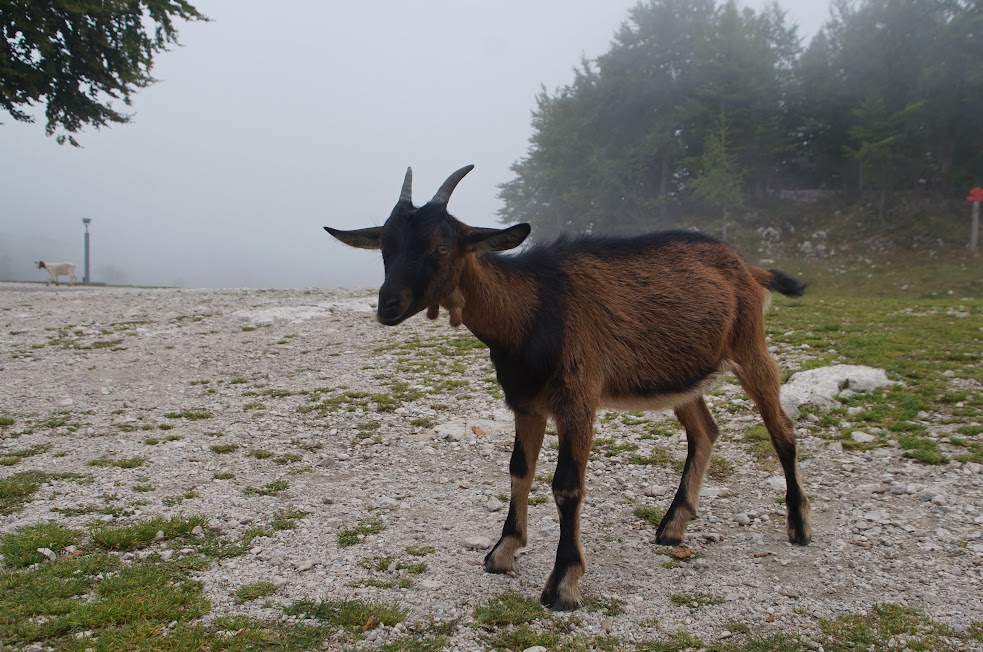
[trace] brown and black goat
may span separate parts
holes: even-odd
[[[332,236],[353,247],[381,250],[386,274],[378,298],[377,320],[393,326],[424,310],[434,319],[441,305],[449,311],[452,325],[463,324],[487,346],[507,403],[515,415],[515,442],[510,464],[511,501],[501,538],[484,560],[486,572],[512,572],[516,550],[526,544],[528,498],[548,419],[554,420],[559,439],[558,462],[551,484],[560,519],[560,534],[554,567],[541,596],[542,603],[560,611],[577,608],[582,603],[578,583],[586,568],[578,527],[596,410],[604,406],[637,409],[672,409],[687,433],[688,451],[679,488],[657,531],[657,542],[670,545],[681,542],[687,522],[695,515],[699,491],[719,430],[702,396],[721,372],[732,370],[760,412],[786,475],[787,536],[792,543],[804,545],[810,542],[809,507],[798,470],[794,429],[779,403],[779,370],[767,351],[763,313],[773,289],[787,295],[800,295],[804,286],[780,271],[749,267],[732,247],[700,233],[680,231],[621,238],[579,237],[531,247],[513,256],[493,253],[515,248],[531,233],[528,223],[501,229],[469,227],[448,214],[447,203],[454,188],[473,166],[453,172],[427,204],[416,208],[411,201],[412,174],[408,168],[399,200],[383,226],[347,231],[324,227]]]

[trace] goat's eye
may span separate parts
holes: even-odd
[[[441,255],[445,255],[450,252],[450,247],[446,245],[441,245],[437,247],[437,253]]]

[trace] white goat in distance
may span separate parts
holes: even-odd
[[[50,285],[53,280],[57,286],[59,282],[59,277],[64,276],[68,277],[74,283],[78,282],[75,272],[77,266],[73,263],[68,262],[62,263],[46,263],[43,261],[36,261],[38,269],[43,269],[49,272],[49,279],[46,285]]]

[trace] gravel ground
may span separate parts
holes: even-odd
[[[471,623],[475,606],[509,589],[536,598],[552,564],[559,528],[547,481],[537,481],[530,510],[530,544],[520,555],[515,576],[485,575],[480,564],[505,519],[512,431],[510,414],[495,393],[492,369],[483,350],[467,347],[469,333],[419,317],[393,330],[374,323],[372,290],[203,290],[51,287],[3,282],[0,288],[0,414],[16,419],[0,432],[0,453],[50,443],[51,449],[0,469],[0,478],[33,469],[92,475],[93,482],[58,481],[44,485],[23,511],[0,518],[0,534],[46,519],[82,528],[94,515],[62,516],[51,510],[111,505],[133,510],[127,518],[200,513],[232,539],[284,512],[307,512],[294,528],[254,540],[251,553],[218,563],[200,576],[215,614],[242,613],[262,618],[279,618],[279,606],[302,598],[358,598],[398,603],[409,610],[408,622],[456,619]],[[657,443],[683,459],[686,441],[668,412],[644,415],[672,435],[654,441],[617,419],[597,421],[597,436],[611,441],[610,455],[596,454],[591,463],[582,529],[589,568],[580,585],[589,601],[622,601],[624,613],[610,618],[599,609],[579,611],[576,628],[586,634],[608,632],[625,640],[654,638],[682,628],[707,641],[726,636],[725,624],[739,621],[760,631],[815,632],[818,618],[862,612],[883,601],[911,606],[960,630],[983,618],[983,467],[971,463],[930,466],[914,463],[893,447],[853,453],[822,437],[809,421],[799,422],[804,482],[813,500],[813,543],[792,548],[785,539],[782,477],[760,466],[738,435],[760,420],[736,385],[725,382],[710,399],[723,433],[717,452],[733,464],[732,474],[709,481],[684,544],[696,552],[689,561],[674,563],[668,549],[654,544],[655,527],[632,514],[636,507],[667,507],[679,475],[671,468],[629,463]],[[262,580],[281,586],[270,606],[234,603],[237,587]],[[428,564],[423,574],[363,569],[360,560],[385,556]],[[367,518],[379,518],[386,528],[349,547],[338,547],[337,534]],[[701,592],[724,599],[718,606],[675,607],[669,595]],[[410,589],[354,588],[360,579],[411,578]],[[454,649],[480,648],[478,629],[458,626],[451,642]],[[146,459],[138,468],[95,467],[86,463],[100,457]],[[783,365],[795,369],[808,353],[780,347],[773,352]],[[555,463],[555,437],[549,435],[538,469],[550,474]],[[290,486],[272,496],[248,492],[281,479]],[[454,356],[426,346],[449,337],[459,345]],[[390,411],[377,411],[376,392],[395,397]],[[212,416],[197,420],[164,415],[204,409]],[[426,558],[409,557],[407,546],[434,547]],[[216,444],[239,446],[224,455],[210,449]],[[380,641],[399,631],[372,630]],[[333,398],[316,411],[302,409]],[[259,460],[257,449],[274,454]]]

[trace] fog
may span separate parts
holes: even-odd
[[[213,21],[178,25],[181,45],[157,56],[153,73],[159,82],[133,95],[133,123],[78,133],[82,148],[59,145],[44,133],[43,106],[34,124],[20,123],[0,112],[0,280],[45,280],[31,261],[72,261],[82,268],[83,217],[91,219],[91,278],[97,282],[194,287],[325,287],[378,285],[383,274],[378,254],[348,248],[330,238],[320,227],[354,228],[382,224],[397,199],[406,166],[413,166],[416,203],[426,201],[450,172],[467,163],[477,166],[456,190],[448,209],[471,225],[497,226],[497,186],[513,177],[508,167],[526,153],[537,92],[570,83],[581,58],[603,55],[634,1],[537,0],[488,3],[429,0],[420,3],[364,2],[192,0]],[[828,16],[827,3],[809,0],[782,1],[805,44]],[[764,2],[744,3],[758,11]]]

